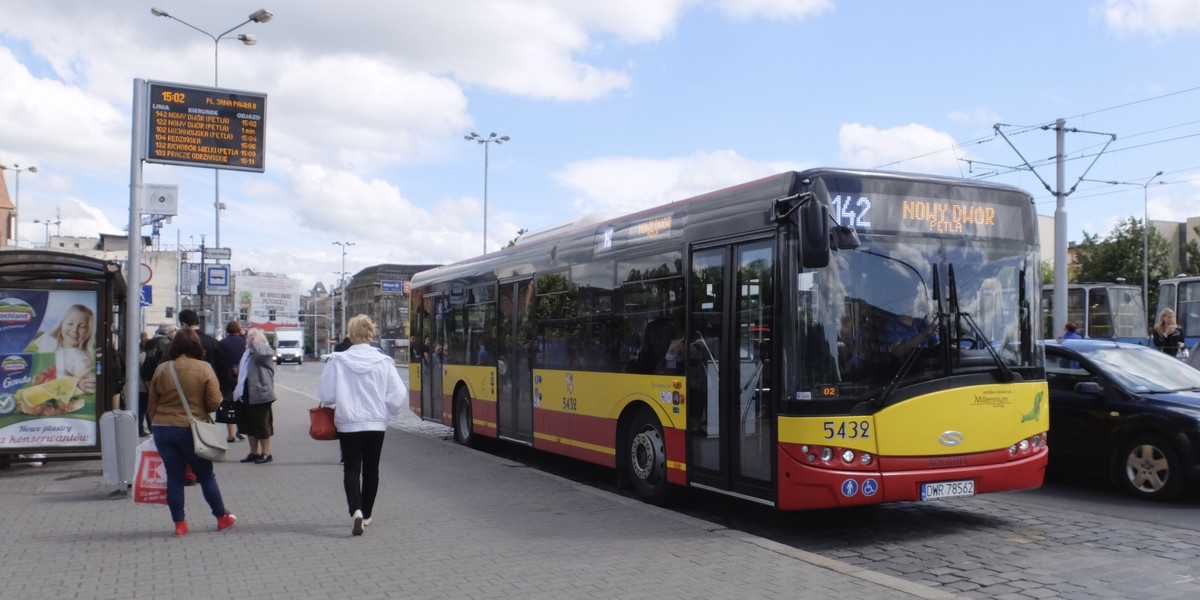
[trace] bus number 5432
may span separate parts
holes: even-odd
[[[860,421],[826,421],[822,424],[826,440],[837,438],[842,439],[865,439],[870,438],[870,423],[866,420]]]

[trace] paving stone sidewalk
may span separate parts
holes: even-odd
[[[337,443],[312,441],[307,435],[307,412],[316,399],[280,386],[275,411],[274,463],[259,465],[236,462],[249,451],[244,442],[231,448],[230,461],[217,465],[217,476],[226,504],[240,519],[233,529],[219,533],[197,486],[186,489],[190,534],[176,539],[167,508],[134,505],[123,488],[105,485],[99,460],[51,462],[39,467],[16,464],[0,473],[0,599],[19,598],[327,599],[642,598],[652,599],[793,598],[829,599],[953,598],[946,592],[877,573],[590,488],[430,436],[392,428],[385,440],[381,487],[373,522],[362,537],[353,537],[343,495]]]

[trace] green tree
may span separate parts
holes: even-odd
[[[524,234],[528,232],[528,230],[524,228],[520,228],[517,233],[516,237],[509,241],[506,247],[511,247],[515,246],[519,238]]]
[[[1050,261],[1042,261],[1042,281],[1043,285],[1053,285],[1055,272],[1053,263]]]
[[[1143,280],[1143,237],[1145,230],[1143,221],[1130,217],[1117,223],[1104,239],[1084,232],[1084,240],[1078,247],[1075,259],[1079,267],[1076,282],[1114,282],[1119,278],[1124,278],[1128,284],[1140,286]],[[1171,276],[1170,244],[1156,229],[1150,228],[1148,232],[1149,298],[1148,313],[1152,312],[1157,300],[1157,281]]]

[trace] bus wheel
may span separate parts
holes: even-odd
[[[465,446],[474,447],[476,438],[473,432],[473,422],[470,398],[466,388],[462,387],[456,392],[454,400],[454,438],[456,442]]]
[[[661,424],[649,409],[641,409],[633,416],[630,426],[626,446],[628,457],[627,469],[630,482],[636,495],[648,503],[660,505],[667,503],[670,487],[666,473],[665,440]]]
[[[1121,475],[1120,480],[1127,491],[1138,497],[1155,500],[1171,499],[1180,489],[1180,480],[1183,474],[1182,465],[1172,447],[1162,438],[1150,434],[1132,439],[1128,442],[1119,456],[1123,463],[1119,465]]]

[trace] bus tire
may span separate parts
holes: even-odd
[[[469,447],[474,447],[476,443],[476,436],[473,431],[473,417],[470,397],[465,387],[460,387],[456,392],[454,398],[454,438],[457,443]]]
[[[655,415],[650,409],[642,408],[635,413],[631,420],[625,444],[626,463],[624,468],[633,491],[639,498],[648,503],[658,505],[668,504],[672,485],[667,481],[666,464],[665,439],[662,427]]]
[[[1142,435],[1133,438],[1124,445],[1118,457],[1119,480],[1126,491],[1137,497],[1152,500],[1166,500],[1174,497],[1180,491],[1183,474],[1183,465],[1173,447],[1164,439],[1155,435]]]

